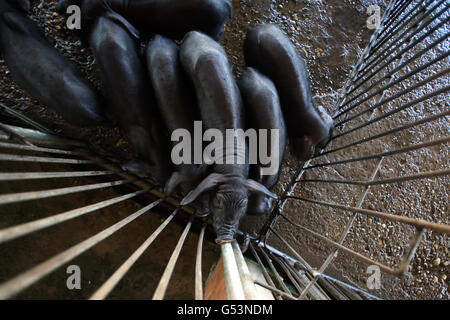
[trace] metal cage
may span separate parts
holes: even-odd
[[[266,257],[267,243],[272,243],[296,259],[300,269],[311,279],[305,283],[299,282],[293,269],[286,266],[286,261],[277,262],[278,269],[267,256],[265,264],[272,268],[276,281],[271,283],[271,289],[282,297],[302,299],[313,293],[314,285],[331,279],[325,274],[339,255],[344,255],[347,264],[374,265],[387,274],[401,276],[411,270],[410,264],[425,235],[431,240],[437,234],[443,236],[434,244],[449,248],[448,235],[450,231],[448,212],[448,180],[449,168],[448,143],[449,37],[449,1],[431,1],[395,0],[390,2],[378,28],[371,37],[370,42],[359,58],[337,100],[333,114],[335,129],[332,141],[322,153],[309,161],[300,165],[270,217],[256,238],[250,241]],[[328,250],[321,263],[315,268],[304,259],[294,236],[285,236],[286,225],[290,225],[302,236],[316,238]],[[345,242],[351,237],[367,243],[376,240],[370,228],[373,220],[389,231],[386,236],[389,242],[395,242],[399,249],[382,263],[377,254],[385,244],[384,240],[371,252]],[[339,297],[354,299],[367,298],[367,292],[353,291]],[[332,236],[327,235],[327,225],[342,224],[341,232]],[[294,294],[285,285],[280,274],[287,275],[297,289]],[[308,216],[313,222],[297,223],[293,217],[299,214]],[[335,191],[316,195],[312,191],[327,187]],[[285,259],[282,255],[272,254],[274,260]],[[294,209],[287,208],[294,203],[301,206]],[[321,224],[314,215],[323,219]]]
[[[377,295],[354,283],[350,284],[327,274],[328,268],[343,255],[360,263],[379,267],[383,272],[398,276],[406,272],[424,236],[450,233],[447,208],[448,194],[448,60],[449,50],[448,31],[449,1],[392,0],[389,4],[378,28],[353,69],[336,102],[334,113],[335,129],[332,141],[321,154],[298,167],[271,214],[256,238],[241,233],[244,251],[235,242],[221,247],[228,299],[254,299],[257,286],[271,291],[276,299],[378,299]],[[0,223],[0,248],[4,266],[19,265],[0,271],[0,300],[19,296],[37,284],[43,282],[53,273],[120,233],[135,232],[127,231],[133,223],[156,211],[162,219],[153,230],[146,233],[138,245],[116,241],[119,246],[134,246],[122,261],[109,268],[108,273],[98,277],[89,299],[106,299],[164,232],[176,221],[180,224],[174,244],[167,244],[168,257],[152,291],[152,299],[163,299],[174,275],[187,238],[192,236],[197,245],[194,252],[187,252],[195,262],[195,269],[190,277],[196,299],[203,299],[204,270],[201,257],[215,246],[208,239],[205,218],[196,217],[190,208],[180,207],[177,199],[166,198],[146,180],[122,171],[111,161],[98,156],[82,142],[61,138],[47,132],[35,122],[20,116],[27,121],[28,128],[0,124],[0,163],[20,164],[16,170],[3,165],[0,175],[0,211],[3,218],[9,215],[11,222]],[[112,223],[87,236],[88,231],[65,227],[72,221],[121,204],[128,201],[136,201],[138,208],[115,216]],[[389,238],[399,247],[385,263],[377,261],[377,248],[366,253],[346,242],[350,238],[368,242],[375,241],[369,228],[375,224],[383,224]],[[313,266],[298,248],[302,246],[293,235],[283,232],[287,225],[294,228],[296,236],[317,238],[320,246],[327,248],[325,259],[318,268]],[[60,247],[47,231],[59,227],[61,232],[80,232],[80,236],[71,238],[62,244],[63,250],[40,257],[38,249],[53,245]],[[61,212],[26,212],[31,208],[35,211],[43,201],[47,206],[58,198],[68,209]],[[22,265],[27,253],[16,259],[22,240],[36,245],[28,264]],[[265,281],[252,279],[247,263],[249,257],[261,267]],[[84,193],[92,202],[72,208],[78,202],[70,197]],[[105,189],[115,189],[119,194],[99,200],[96,194]],[[328,226],[342,224],[341,233],[328,236]],[[299,224],[293,215],[311,215],[315,217]],[[321,187],[327,190],[317,198],[312,191]],[[424,188],[434,196],[429,199],[421,197]],[[49,180],[56,186],[49,188],[39,182]],[[448,237],[440,240],[448,248]],[[36,207],[27,207],[27,203],[37,203]],[[86,261],[97,262],[92,256]]]

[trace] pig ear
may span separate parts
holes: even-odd
[[[278,199],[278,196],[270,191],[264,186],[256,181],[252,180],[253,179],[250,179],[246,180],[246,186],[251,193],[261,194],[272,198],[274,199]]]
[[[212,173],[205,178],[196,188],[187,194],[185,198],[181,201],[180,205],[186,205],[191,203],[202,194],[215,188],[224,181],[224,177],[222,174]]]

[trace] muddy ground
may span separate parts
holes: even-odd
[[[372,31],[366,28],[366,8],[372,4],[386,5],[380,0],[349,1],[333,0],[324,1],[302,0],[293,1],[251,0],[234,1],[234,18],[227,23],[222,43],[226,49],[235,74],[239,75],[243,67],[242,44],[248,27],[267,22],[279,25],[290,37],[307,63],[316,103],[323,105],[330,111],[334,110],[338,90],[342,87],[356,59],[366,45]],[[400,280],[383,274],[382,288],[370,292],[383,298],[448,299],[449,241],[447,236],[427,232],[425,240],[419,248],[417,256],[413,261],[410,275]],[[15,84],[2,60],[0,66],[0,97],[3,104],[21,112],[59,134],[88,141],[98,151],[124,161],[130,159],[130,153],[126,142],[116,128],[79,129],[66,124],[59,116],[31,99]],[[371,188],[362,207],[386,212],[403,213],[409,216],[437,222],[449,223],[448,196],[448,179],[438,179],[398,185]],[[378,261],[392,266],[398,263],[413,232],[411,228],[401,226],[374,218],[357,218],[355,227],[346,240],[345,245]],[[85,48],[75,33],[66,29],[63,18],[55,12],[55,1],[41,1],[35,1],[31,16],[44,30],[50,41],[64,54],[76,63],[87,77],[99,88],[99,82],[95,63],[89,49]],[[310,228],[332,239],[338,238],[349,219],[349,214],[291,201],[286,207],[286,214],[297,223]],[[408,174],[448,167],[448,148],[444,146],[425,149],[420,152],[388,158],[383,161],[378,178]],[[317,162],[374,153],[432,138],[444,137],[448,130],[447,122],[443,121],[425,126],[394,137],[390,136],[370,144],[321,159]],[[281,220],[276,227],[313,267],[319,267],[332,250],[323,242]],[[355,206],[363,191],[363,187],[318,183],[297,186],[296,195]],[[341,254],[327,273],[366,289],[366,265],[349,256]],[[369,177],[376,161],[366,161],[306,173],[306,178],[345,178],[353,180],[364,180]],[[445,99],[439,99],[401,114],[397,118],[369,127],[368,130],[390,128],[409,119],[448,108]],[[299,163],[288,152],[279,184],[274,189],[281,194]],[[246,217],[241,224],[242,230],[255,235],[267,217]],[[356,133],[333,143],[332,147],[363,137],[364,133]],[[290,253],[282,243],[272,236],[268,242],[275,247]],[[389,110],[412,97],[405,97],[385,107]]]

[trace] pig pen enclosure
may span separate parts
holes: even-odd
[[[330,299],[427,298],[448,299],[449,245],[448,176],[449,172],[448,135],[449,1],[394,0],[385,5],[382,1],[267,1],[235,1],[235,17],[227,25],[222,42],[238,74],[242,65],[241,44],[247,27],[262,22],[276,23],[286,31],[308,63],[316,102],[325,106],[333,116],[336,128],[332,140],[323,153],[305,163],[297,163],[290,153],[286,157],[281,178],[275,189],[280,198],[272,213],[264,217],[245,217],[241,224],[239,244],[215,245],[206,219],[195,216],[189,208],[179,208],[177,199],[166,198],[146,180],[121,171],[120,166],[127,154],[127,146],[115,129],[99,128],[92,131],[73,128],[15,88],[3,63],[0,141],[0,298],[78,298],[202,299],[208,272],[222,254],[228,298],[258,298],[256,287],[269,289],[276,299]],[[63,18],[53,14],[55,2],[38,1],[31,15],[52,39],[62,32],[68,38],[56,40],[56,47],[75,60],[86,75],[95,82],[92,57],[64,27]],[[381,26],[372,34],[366,27],[366,8],[371,4],[380,4],[382,13]],[[66,285],[68,266],[79,266],[82,273],[82,290],[69,290]],[[381,270],[380,285],[367,283],[369,265]],[[264,276],[256,281],[249,274],[251,259]]]

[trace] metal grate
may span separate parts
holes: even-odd
[[[378,266],[382,271],[397,276],[405,274],[425,234],[450,234],[450,227],[448,217],[448,176],[450,172],[448,159],[449,81],[449,1],[433,1],[393,0],[389,5],[381,21],[381,25],[372,36],[369,44],[360,56],[339,96],[333,115],[336,127],[332,141],[323,153],[307,162],[300,165],[274,210],[257,237],[251,240],[252,254],[257,254],[253,246],[264,252],[270,250],[268,244],[272,242],[289,253],[308,275],[309,279],[301,281],[297,278],[298,272],[280,261],[276,269],[270,259],[260,264],[273,269],[275,281],[268,280],[271,290],[283,298],[300,299],[313,295],[315,284],[319,283],[326,289],[329,278],[325,273],[340,252],[365,264]],[[377,256],[376,252],[364,252],[347,243],[349,236],[363,238],[365,229],[359,233],[356,225],[369,219],[377,221],[402,232],[389,235],[390,239],[401,238],[403,258],[382,263],[370,256]],[[311,236],[330,249],[319,269],[313,268],[300,254],[298,241],[276,229],[287,230],[279,225],[286,224],[293,226],[300,236]],[[310,217],[319,215],[323,220],[321,225],[305,222],[299,223],[295,216],[300,214]],[[340,224],[344,227],[339,235],[329,236],[327,225]],[[367,294],[353,288],[343,298],[368,298]],[[420,194],[423,188],[440,191],[428,199]],[[290,281],[297,289],[297,297],[287,290],[285,283]],[[434,202],[443,208],[438,216],[430,208]],[[322,188],[332,190],[334,194],[325,193],[315,196],[314,191]],[[282,255],[272,254],[274,260],[282,259]],[[415,209],[407,210],[408,199]],[[443,247],[448,247],[448,238],[444,237]],[[287,278],[283,281],[277,272],[283,273]],[[372,241],[370,232],[366,230],[368,241]],[[405,239],[411,232],[412,236],[409,243]],[[287,208],[294,203],[296,210]],[[346,216],[344,223],[338,217]]]
[[[449,44],[448,33],[449,1],[434,1],[392,0],[383,16],[381,26],[374,34],[355,66],[336,104],[333,115],[336,127],[332,142],[322,154],[300,165],[269,218],[256,238],[244,237],[247,253],[261,268],[266,282],[252,279],[245,259],[237,243],[221,245],[228,299],[255,299],[255,285],[271,290],[277,299],[379,299],[365,290],[338,280],[326,274],[330,265],[335,263],[338,253],[345,254],[364,263],[377,266],[388,274],[401,275],[406,272],[425,234],[432,233],[450,233],[448,217],[430,213],[429,202],[447,203],[448,175],[448,64]],[[0,193],[0,211],[8,205],[20,205],[28,202],[51,201],[56,198],[120,187],[120,195],[67,211],[54,213],[33,220],[6,226],[0,225],[0,247],[97,211],[120,204],[128,200],[139,200],[140,208],[102,230],[0,283],[0,299],[15,297],[82,254],[154,211],[170,211],[156,228],[91,295],[90,299],[105,299],[158,238],[164,230],[176,220],[182,222],[182,231],[174,248],[168,248],[171,254],[153,292],[153,299],[164,299],[187,237],[193,234],[197,240],[195,271],[192,281],[196,299],[203,299],[202,255],[207,251],[207,223],[189,208],[181,207],[176,199],[166,198],[147,181],[124,172],[112,163],[95,155],[81,142],[57,137],[35,123],[18,115],[37,130],[25,129],[0,123],[0,163],[19,163],[32,168],[34,163],[44,164],[45,170],[0,171],[0,185],[18,184],[26,190],[30,181],[96,178],[102,181],[80,185],[64,185],[57,188]],[[412,235],[410,243],[401,240],[403,256],[399,261],[380,262],[370,255],[347,243],[350,238],[363,237],[356,234],[360,222],[368,218],[386,222],[405,237]],[[280,227],[283,223],[293,226],[298,234],[313,236],[331,248],[320,268],[314,268],[300,252],[297,245]],[[431,199],[420,199],[420,194],[412,194],[412,198],[400,187],[406,184],[415,190],[424,187],[443,191]],[[299,222],[294,215],[312,214],[323,217],[323,224]],[[416,210],[403,210],[395,204],[400,197],[418,204]],[[334,237],[327,235],[327,226],[343,224],[342,232]],[[53,164],[68,166],[66,170],[51,170]],[[318,198],[313,193],[320,188],[328,190]]]
[[[164,297],[177,261],[194,220],[200,223],[200,232],[198,236],[198,249],[196,253],[195,285],[195,298],[203,299],[202,253],[206,223],[192,215],[192,210],[188,208],[181,209],[175,199],[165,198],[144,179],[135,177],[118,169],[113,163],[101,159],[85,149],[83,143],[32,130],[2,124],[0,134],[0,148],[5,151],[0,152],[0,161],[7,162],[57,164],[66,164],[75,167],[69,171],[0,173],[0,182],[6,184],[17,181],[24,183],[34,180],[92,177],[109,177],[111,181],[91,184],[35,191],[8,193],[0,195],[0,206],[11,204],[17,205],[29,201],[46,201],[50,204],[55,197],[69,196],[76,193],[85,193],[125,185],[133,185],[134,191],[109,199],[85,206],[16,225],[0,229],[0,245],[43,230],[85,215],[92,214],[101,209],[119,204],[127,200],[144,196],[145,203],[141,209],[131,213],[123,219],[77,244],[0,284],[0,300],[13,297],[109,237],[139,218],[164,205],[167,208],[171,208],[172,212],[126,260],[90,298],[95,299],[105,299],[134,264],[177,215],[187,214],[188,220],[155,290],[153,299],[160,299]],[[94,166],[96,170],[80,170],[79,168],[87,165]],[[15,257],[3,256],[13,263]],[[29,154],[17,154],[13,151],[25,152]]]

